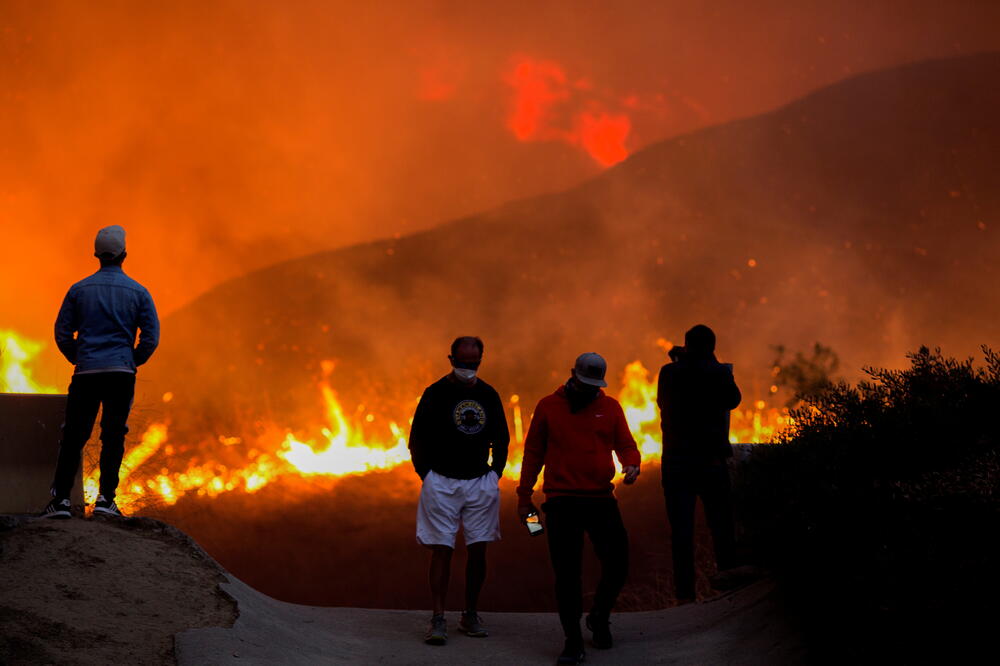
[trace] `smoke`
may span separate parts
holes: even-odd
[[[433,1],[380,8],[351,3],[301,1],[290,5],[258,2],[4,2],[0,8],[0,216],[8,249],[0,271],[0,306],[5,324],[35,338],[48,338],[53,315],[67,286],[95,268],[89,249],[96,227],[118,222],[129,230],[129,272],[149,286],[165,314],[222,281],[309,252],[408,233],[528,195],[567,188],[651,142],[716,122],[761,111],[856,71],[943,54],[982,50],[996,46],[995,9],[974,1],[948,5],[881,2],[843,16],[823,3],[716,3],[709,14],[686,3],[508,3],[503,7]],[[506,80],[519,53],[542,70],[542,95],[533,108]],[[514,111],[527,123],[513,133],[507,126]],[[565,84],[572,99],[545,100],[545,92],[560,95]]]
[[[215,465],[241,453],[218,440],[246,437],[247,446],[278,441],[268,429],[313,430],[324,422],[316,381],[326,375],[351,416],[378,415],[373,428],[390,419],[406,423],[420,388],[447,371],[447,344],[458,333],[482,334],[488,344],[482,375],[506,397],[517,391],[526,409],[564,380],[575,354],[594,349],[608,356],[612,378],[637,357],[653,370],[665,359],[659,338],[679,339],[693,322],[710,323],[719,333],[719,356],[735,364],[747,401],[766,395],[773,342],[799,350],[819,340],[835,348],[849,369],[873,362],[902,363],[901,353],[921,343],[940,343],[952,354],[997,337],[1000,316],[992,277],[997,249],[993,222],[1000,207],[995,162],[999,142],[997,89],[982,84],[997,79],[997,55],[928,63],[851,80],[766,115],[719,126],[650,147],[566,193],[522,200],[430,230],[276,264],[215,288],[165,320],[163,348],[141,375],[140,396],[174,395],[161,406],[179,460]],[[561,156],[591,158],[563,140],[518,143],[497,115],[497,133],[523,148],[565,149]],[[574,94],[537,114],[536,131],[556,126],[560,112],[575,113]],[[368,499],[337,506],[345,512],[379,502],[369,485],[359,482]],[[604,79],[598,71],[579,94],[592,95]],[[219,233],[219,242],[244,230],[236,224]],[[454,85],[454,100],[467,93],[468,78]],[[397,518],[392,520],[394,540],[404,533]],[[444,113],[444,100],[433,100],[434,114]],[[245,502],[267,512],[274,503]],[[622,104],[630,111],[643,97]]]
[[[281,424],[313,424],[321,411],[316,386],[325,358],[338,361],[329,381],[349,410],[360,404],[381,418],[404,424],[422,387],[447,371],[447,344],[459,333],[481,334],[487,343],[483,374],[506,397],[518,393],[527,409],[565,379],[575,354],[595,349],[608,357],[613,378],[636,358],[653,370],[666,360],[658,339],[680,340],[692,323],[707,323],[719,333],[719,356],[735,363],[749,401],[768,396],[773,343],[804,350],[818,341],[835,348],[850,376],[866,364],[899,365],[919,344],[941,344],[949,353],[964,355],[994,337],[997,301],[991,289],[993,235],[976,223],[997,211],[995,92],[980,86],[997,71],[995,55],[930,63],[861,77],[825,90],[771,114],[710,129],[647,149],[568,193],[524,200],[426,232],[280,264],[218,289],[171,318],[169,340],[144,376],[178,396],[169,405],[198,436],[216,422],[219,432],[238,432],[248,413],[272,416]],[[187,381],[191,367],[199,375],[197,385]]]

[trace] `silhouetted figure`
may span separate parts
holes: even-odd
[[[662,367],[659,374],[657,402],[660,408],[663,446],[662,477],[667,512],[670,523],[676,594],[681,602],[695,599],[694,526],[696,500],[701,496],[707,522],[712,534],[717,564],[720,571],[734,567],[734,530],[730,482],[727,459],[733,455],[729,437],[730,412],[740,404],[741,394],[734,379],[731,365],[718,363],[714,354],[716,339],[712,329],[699,324],[686,332],[684,349],[673,348],[670,354],[672,362]]]
[[[72,286],[64,299],[55,324],[55,339],[59,349],[75,369],[69,388],[63,432],[51,493],[53,497],[42,513],[45,517],[70,518],[70,494],[80,462],[82,449],[90,437],[99,408],[102,409],[99,495],[94,506],[94,513],[121,516],[115,501],[129,414],[133,400],[137,368],[148,360],[158,345],[159,323],[154,303],[147,289],[124,274],[122,265],[126,257],[125,230],[116,224],[99,230],[95,242],[95,254],[101,266],[98,272]],[[136,345],[137,330],[141,332]]]
[[[618,400],[604,394],[606,361],[595,352],[578,356],[569,381],[537,404],[527,435],[518,492],[518,511],[522,522],[536,510],[531,500],[538,475],[545,468],[543,491],[547,499],[543,505],[559,616],[567,640],[557,663],[576,664],[584,660],[584,646],[580,623],[582,612],[582,554],[584,535],[588,534],[601,564],[601,576],[587,621],[595,647],[603,649],[613,647],[609,618],[628,573],[628,537],[614,494],[615,467],[612,452],[617,455],[625,473],[625,484],[633,484],[639,474],[641,457]]]
[[[465,607],[459,625],[460,630],[472,637],[487,637],[488,633],[477,612],[478,599],[486,574],[486,551],[488,543],[499,539],[499,483],[507,460],[509,436],[504,407],[497,392],[477,376],[483,353],[483,342],[477,337],[459,337],[453,342],[449,358],[453,371],[428,387],[422,395],[412,422],[409,444],[413,466],[423,482],[417,513],[417,541],[432,550],[429,578],[434,612],[424,641],[435,646],[447,643],[447,629],[444,615],[452,555],[459,526],[463,529],[467,552]]]

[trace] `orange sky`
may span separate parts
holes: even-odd
[[[0,267],[0,325],[48,341],[56,309],[69,284],[94,270],[91,245],[96,228],[118,222],[130,232],[127,271],[149,287],[164,315],[221,281],[267,264],[318,250],[409,232],[516,198],[571,186],[650,142],[707,125],[766,110],[853,73],[920,59],[1000,48],[1000,7],[988,2],[902,2],[833,3],[816,1],[760,2],[510,2],[487,6],[459,1],[378,3],[290,2],[6,2],[0,4],[0,223],[8,252]]]

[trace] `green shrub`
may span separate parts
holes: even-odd
[[[835,380],[840,364],[839,357],[832,348],[816,342],[809,357],[799,350],[791,357],[788,350],[784,345],[773,345],[772,349],[776,355],[772,365],[772,372],[775,386],[783,390],[787,397],[785,406],[791,408],[797,406],[801,401],[825,391]]]
[[[796,612],[818,643],[830,647],[833,634],[845,638],[838,645],[852,658],[863,658],[874,644],[891,656],[913,649],[925,655],[931,639],[944,650],[947,633],[970,628],[979,616],[981,602],[1000,591],[996,570],[1000,557],[1000,503],[998,497],[1000,454],[996,415],[1000,410],[1000,357],[985,347],[985,366],[943,357],[939,350],[919,349],[906,370],[865,369],[869,379],[854,387],[841,382],[811,396],[793,413],[794,425],[775,445],[758,448],[736,482],[738,511],[747,546],[759,561],[775,570]],[[925,640],[907,643],[904,636],[918,632]]]

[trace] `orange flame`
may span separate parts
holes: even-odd
[[[629,154],[624,144],[631,130],[631,120],[627,114],[603,111],[589,79],[580,79],[571,85],[563,67],[553,61],[519,58],[503,79],[515,91],[507,126],[519,141],[560,141],[581,147],[596,161],[603,166],[610,166],[626,158]],[[558,106],[571,101],[574,97],[578,100],[585,99],[591,110],[561,115],[556,112]],[[566,123],[569,118],[569,127],[559,126]]]
[[[328,420],[331,426],[321,431],[326,440],[325,446],[318,450],[312,441],[305,443],[298,441],[290,433],[286,436],[282,449],[276,453],[303,475],[325,474],[340,476],[394,467],[410,459],[407,436],[394,421],[389,423],[394,442],[392,446],[371,446],[364,443],[360,428],[352,428],[345,417],[342,408],[330,386],[324,381],[320,386],[327,409]]]
[[[525,58],[516,63],[505,79],[515,92],[512,111],[508,119],[508,126],[518,140],[524,141],[552,139],[553,135],[552,131],[545,131],[552,107],[559,102],[568,99],[569,92],[566,86],[566,75],[559,64],[549,61],[537,61]]]
[[[40,383],[34,379],[32,371],[28,366],[45,347],[44,343],[34,341],[22,336],[11,330],[0,330],[0,392],[21,393],[33,393],[54,394],[59,393],[58,389]]]
[[[211,498],[229,492],[254,493],[281,478],[339,477],[389,469],[409,462],[408,429],[391,420],[380,434],[373,431],[381,420],[361,409],[349,420],[328,379],[336,362],[322,361],[324,378],[317,384],[325,407],[326,426],[319,428],[319,436],[306,439],[272,425],[265,426],[254,447],[241,454],[238,450],[242,438],[217,435],[197,448],[208,451],[208,461],[183,455],[169,441],[169,422],[155,422],[148,426],[137,444],[130,448],[122,461],[118,500],[121,506],[134,510],[150,503],[173,504],[189,493]],[[639,360],[625,366],[618,396],[644,461],[658,460],[662,450],[656,394],[656,380]],[[34,382],[29,364],[44,346],[9,331],[0,331],[3,355],[0,359],[0,376],[5,390],[54,393],[58,390]],[[787,409],[768,409],[765,400],[756,400],[750,407],[732,412],[731,442],[759,443],[768,441],[791,423]],[[507,474],[518,476],[523,458],[523,421],[520,397],[516,394],[509,397],[510,420],[514,425],[514,441],[508,457]],[[96,459],[85,462],[84,497],[91,504],[98,493],[99,472]],[[656,343],[666,350],[672,345],[662,338]],[[174,396],[170,391],[161,396],[164,402],[170,402]],[[181,469],[171,468],[183,460],[187,465]],[[223,458],[237,464],[224,464]]]
[[[579,136],[583,146],[594,159],[604,166],[611,166],[623,160],[628,156],[628,152],[624,145],[631,128],[631,122],[628,116],[624,114],[616,114],[583,112],[577,116]]]
[[[386,433],[374,433],[372,424],[380,420],[370,415],[349,419],[327,378],[318,384],[325,407],[327,425],[319,429],[319,437],[304,439],[286,430],[282,438],[279,428],[272,428],[256,442],[257,448],[250,449],[241,465],[229,466],[218,461],[192,461],[182,471],[171,471],[167,466],[145,474],[142,465],[163,449],[166,466],[180,458],[167,443],[168,424],[155,422],[144,434],[140,444],[130,451],[123,464],[123,475],[118,502],[123,506],[141,507],[150,502],[173,504],[188,493],[211,498],[223,493],[237,491],[254,493],[280,478],[340,477],[393,468],[409,462],[407,429],[390,420]],[[656,400],[656,381],[640,361],[626,365],[618,396],[645,461],[658,460],[662,449]],[[766,441],[790,422],[786,411],[766,409],[764,401],[756,401],[750,409],[733,411],[731,441],[758,442]],[[509,452],[507,473],[516,478],[523,458],[520,398],[512,395],[508,403],[515,428],[515,441]],[[96,468],[87,473],[86,490],[88,498],[97,494]],[[219,436],[215,438],[223,447],[242,443],[239,438]],[[332,369],[334,363],[325,363],[324,367]]]
[[[658,460],[662,452],[662,441],[658,406],[656,402],[657,381],[639,360],[626,365],[623,377],[623,387],[618,397],[633,435],[641,452],[643,461]],[[776,434],[791,424],[788,409],[768,409],[765,400],[756,400],[750,408],[734,410],[731,414],[730,443],[764,443],[772,440]]]

